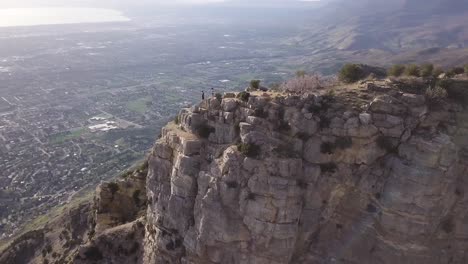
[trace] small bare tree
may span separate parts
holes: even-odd
[[[331,78],[326,78],[319,74],[314,74],[308,75],[306,74],[302,75],[298,75],[294,78],[286,82],[281,86],[281,90],[287,92],[292,93],[296,93],[300,94],[309,93],[328,86],[332,85],[337,79],[330,77]]]

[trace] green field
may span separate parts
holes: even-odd
[[[131,111],[142,114],[146,113],[148,111],[149,107],[148,103],[152,101],[150,97],[146,97],[131,101],[127,103],[127,108]]]
[[[75,139],[80,137],[87,132],[87,129],[85,128],[78,128],[80,129],[73,130],[66,133],[62,133],[54,135],[51,137],[50,142],[54,144],[62,143],[69,140]]]

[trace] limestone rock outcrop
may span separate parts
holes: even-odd
[[[172,123],[165,127],[150,156],[147,186],[148,203],[144,257],[144,263],[419,263],[468,263],[466,253],[468,232],[466,187],[467,113],[457,102],[428,102],[424,95],[401,92],[397,89],[369,89],[365,86],[358,89],[338,91],[334,94],[290,95],[268,93],[251,95],[247,101],[230,97],[220,100],[213,98],[180,112],[177,123]]]

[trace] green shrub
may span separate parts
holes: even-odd
[[[436,86],[440,86],[442,88],[446,90],[453,84],[453,81],[451,80],[445,79],[441,79],[436,82]]]
[[[340,71],[339,75],[339,79],[344,82],[347,83],[353,83],[363,78],[364,72],[360,66],[356,64],[345,64]]]
[[[393,65],[388,71],[388,75],[392,76],[397,77],[401,76],[405,71],[406,66],[399,64],[395,64],[397,65]]]
[[[206,124],[203,124],[196,128],[196,132],[199,137],[207,139],[208,138],[210,134],[215,132],[215,128],[212,127]]]
[[[420,69],[418,65],[412,64],[410,65],[408,65],[405,70],[405,75],[408,76],[419,77],[420,75]]]
[[[448,98],[465,106],[467,106],[468,104],[468,89],[466,89],[466,81],[461,81],[461,82],[450,79],[443,79],[436,83],[447,91],[447,98]]]
[[[433,88],[428,88],[426,91],[426,97],[429,101],[433,102],[436,101],[440,101],[446,98],[448,94],[446,89],[445,89],[440,86],[436,86]]]
[[[217,93],[216,92],[215,97],[218,101],[222,101],[223,95],[221,93]]]
[[[133,173],[133,171],[131,170],[129,170],[127,171],[122,174],[121,175],[122,178],[126,179],[132,175]]]
[[[462,67],[455,67],[451,69],[446,72],[446,76],[450,78],[454,77],[456,75],[463,74],[465,71],[466,70]]]
[[[237,145],[238,151],[239,151],[244,155],[251,158],[255,158],[259,156],[260,154],[260,148],[258,145],[252,144],[242,143]]]
[[[250,97],[250,93],[243,91],[244,92],[240,92],[237,96],[237,98],[238,98],[243,101],[245,102],[249,102],[248,101]]]
[[[434,65],[432,64],[423,64],[421,67],[421,76],[424,77],[429,77],[433,75],[434,67]]]
[[[251,80],[250,83],[250,87],[256,90],[257,90],[261,87],[260,86],[261,81],[259,80]]]
[[[307,73],[305,72],[307,71],[302,70],[298,70],[296,73],[296,77],[300,78],[305,77]]]
[[[462,67],[454,67],[452,70],[454,73],[458,75],[458,74],[462,74],[465,73],[465,69]]]

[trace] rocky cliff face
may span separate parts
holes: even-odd
[[[146,164],[127,174],[126,178],[113,182],[101,184],[97,189],[94,196],[94,202],[91,195],[91,200],[76,201],[65,208],[58,208],[63,211],[56,216],[52,214],[41,217],[46,221],[43,228],[28,232],[14,240],[2,253],[0,249],[0,264],[20,264],[31,263],[44,264],[61,263],[140,263],[143,255],[142,244],[144,233],[144,218],[146,206],[146,181],[147,169]]]
[[[298,96],[275,94],[254,94],[247,100],[226,97],[221,100],[213,98],[179,114],[179,124],[168,124],[150,155],[147,188],[149,200],[144,261],[150,263],[467,263],[466,240],[468,236],[466,182],[468,114],[459,103],[427,102],[424,95],[404,92],[394,84],[387,82],[372,82],[353,89],[342,88],[334,94]]]
[[[103,185],[98,189],[89,229],[89,237],[69,257],[73,263],[277,263],[467,263],[468,203],[466,175],[468,163],[468,111],[453,99],[428,100],[414,84],[385,81],[373,81],[300,96],[277,93],[227,94],[222,98],[211,98],[189,109],[183,109],[175,121],[164,128],[148,158],[148,173],[142,170],[126,180]],[[466,89],[466,83],[460,82],[455,89]]]

